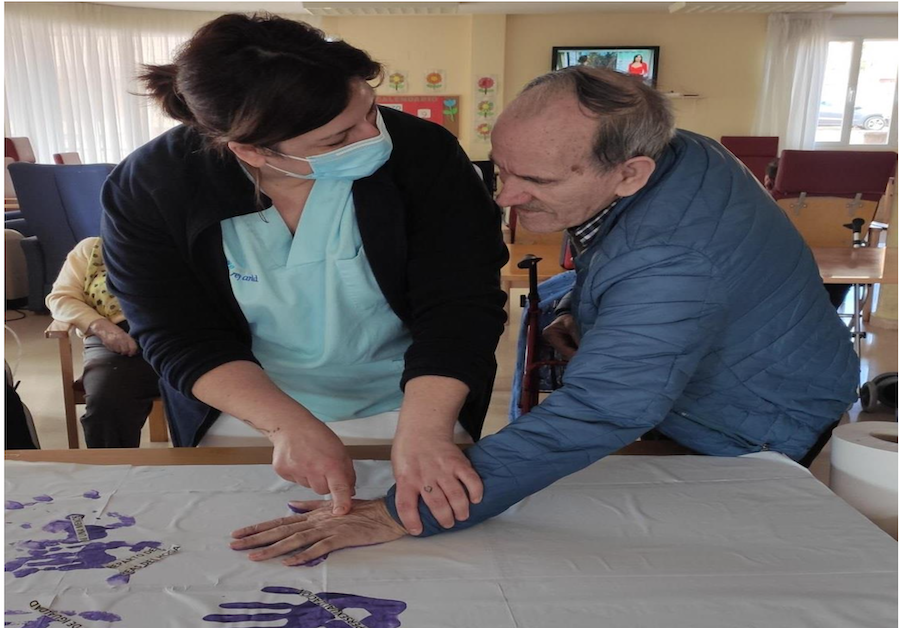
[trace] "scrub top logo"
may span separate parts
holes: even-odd
[[[258,275],[256,274],[245,274],[239,271],[243,269],[238,269],[234,263],[230,261],[227,261],[230,277],[236,281],[259,282]]]

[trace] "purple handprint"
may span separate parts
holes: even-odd
[[[47,495],[40,495],[32,498],[34,501],[24,503],[12,500],[5,500],[5,510],[20,510],[25,508],[25,507],[34,505],[38,503],[45,503],[52,502],[53,498]]]
[[[23,623],[8,621],[3,622],[5,626],[19,626],[22,628],[50,628],[51,624],[53,620],[48,617],[41,617],[29,620]],[[12,614],[20,614],[7,611],[7,615]]]
[[[280,622],[277,628],[397,628],[401,626],[399,615],[407,609],[407,604],[401,601],[366,597],[352,594],[323,592],[315,594],[309,591],[287,587],[270,586],[262,588],[262,592],[301,596],[307,600],[299,604],[288,602],[269,603],[255,602],[235,602],[219,604],[222,609],[251,609],[269,611],[252,614],[217,614],[204,616],[205,621],[222,623],[259,622]],[[370,614],[363,619],[357,620],[345,613],[346,609],[360,609]],[[259,624],[245,628],[272,628]]]
[[[126,547],[130,552],[137,553],[149,547],[160,547],[161,541],[142,541],[135,543],[124,541],[100,541],[107,538],[110,530],[135,525],[135,518],[110,512],[107,516],[114,518],[117,522],[104,525],[84,524],[83,528],[87,535],[86,541],[80,541],[72,519],[83,516],[76,514],[61,520],[55,520],[42,527],[43,531],[52,534],[65,534],[62,538],[53,538],[23,541],[16,544],[16,549],[26,554],[5,563],[5,572],[11,572],[17,579],[42,571],[65,571],[95,569],[102,569],[107,564],[119,559],[109,551]],[[129,576],[124,574],[116,574],[106,579],[109,584],[126,584],[129,580]]]
[[[28,620],[23,623],[16,621],[5,621],[4,625],[11,626],[20,626],[20,628],[50,628],[54,622],[65,622],[70,618],[79,617],[93,621],[117,622],[121,621],[121,617],[115,614],[101,611],[87,611],[79,613],[75,611],[56,611],[39,606],[36,602],[32,602],[32,607],[38,609],[34,611],[7,610],[4,615],[8,616],[25,615],[32,616],[40,612],[43,616]]]

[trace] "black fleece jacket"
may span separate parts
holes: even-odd
[[[220,221],[257,210],[255,189],[232,155],[222,156],[204,149],[204,139],[193,129],[180,125],[143,146],[118,165],[104,185],[102,233],[110,290],[119,297],[133,334],[160,377],[175,446],[195,446],[220,413],[194,398],[191,387],[202,375],[225,362],[258,360],[253,357],[249,327],[232,293],[223,249]],[[394,147],[389,161],[371,176],[353,183],[353,196],[363,245],[378,284],[391,308],[411,331],[412,343],[406,354],[401,387],[417,376],[438,375],[455,378],[469,385],[470,394],[459,420],[474,438],[479,438],[496,370],[494,352],[505,321],[499,271],[509,257],[501,236],[499,212],[455,138],[440,126],[388,108],[380,108]]]

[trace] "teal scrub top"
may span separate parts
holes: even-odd
[[[253,353],[276,385],[324,422],[360,418],[398,409],[403,401],[399,385],[404,365],[403,355],[411,343],[411,335],[390,307],[377,284],[364,250],[355,214],[351,180],[316,180],[293,236],[275,208],[222,221],[223,244],[234,295],[251,328]]]

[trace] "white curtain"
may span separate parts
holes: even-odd
[[[169,63],[180,45],[201,25],[217,17],[220,13],[146,9],[74,3],[23,3],[5,3],[5,98],[9,135],[30,138],[39,163],[52,163],[52,153],[79,152],[84,163],[116,163],[135,149],[176,124],[141,94],[141,87],[135,79],[143,64]]]
[[[800,149],[805,150],[814,148],[814,138],[828,49],[827,24],[831,14],[773,14],[769,16],[763,86],[757,108],[754,135],[779,136],[779,149]]]

